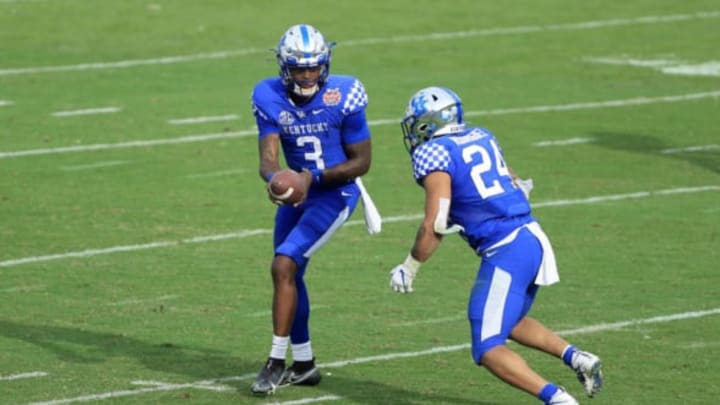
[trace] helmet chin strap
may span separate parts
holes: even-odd
[[[304,88],[295,83],[293,87],[293,92],[297,95],[303,97],[310,97],[317,93],[319,89],[319,85],[317,83],[311,87],[309,88]]]

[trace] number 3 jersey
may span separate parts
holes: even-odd
[[[272,133],[279,134],[283,152],[287,165],[295,171],[330,168],[348,160],[343,147],[369,139],[370,135],[364,111],[368,103],[368,98],[362,83],[354,77],[342,75],[330,75],[318,92],[304,105],[295,105],[288,96],[287,91],[280,78],[270,78],[257,83],[252,95],[252,106],[259,132],[259,140]]]
[[[460,234],[478,254],[488,247],[499,241],[517,228],[533,221],[529,202],[521,190],[514,185],[496,138],[486,128],[467,128],[461,133],[433,138],[417,147],[412,154],[413,168],[415,180],[421,185],[424,177],[432,172],[439,171],[447,172],[451,178],[451,203],[448,217],[449,225],[457,224],[465,228]]]

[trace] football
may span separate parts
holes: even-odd
[[[301,174],[291,169],[282,169],[274,174],[268,184],[268,191],[273,200],[283,204],[294,204],[302,200],[305,196],[305,185]]]

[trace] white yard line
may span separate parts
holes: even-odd
[[[180,389],[191,388],[208,390],[212,391],[221,392],[236,391],[236,388],[230,386],[214,383],[206,382],[190,384],[176,384],[164,382],[154,381],[141,380],[137,380],[132,382],[133,385],[143,386],[160,387],[167,389]]]
[[[243,316],[252,317],[263,317],[268,316],[272,314],[272,310],[263,310],[254,312],[248,313],[247,313]],[[319,309],[328,309],[332,308],[332,306],[323,304],[313,304],[312,306],[312,310],[315,311]]]
[[[415,321],[411,321],[398,323],[393,323],[390,327],[404,327],[422,325],[453,322],[467,319],[466,311],[461,311],[458,315],[435,318],[423,319]]]
[[[485,29],[410,35],[374,38],[341,40],[342,46],[369,46],[412,42],[443,41],[454,39],[522,34],[565,31],[574,31],[633,25],[660,24],[720,18],[720,11],[703,11],[691,13],[655,16],[655,15],[605,20],[587,21],[583,22],[525,26],[492,28]],[[268,52],[266,47],[183,55],[144,59],[88,63],[73,65],[45,66],[0,69],[0,76],[60,72],[81,71],[99,69],[114,69],[153,65],[160,65],[189,62],[212,59],[220,59]]]
[[[694,350],[703,349],[707,349],[709,350],[715,348],[720,347],[720,341],[714,341],[710,342],[696,342],[685,344],[678,347],[682,349]]]
[[[44,290],[45,290],[47,286],[38,284],[38,285],[19,286],[13,287],[2,288],[0,289],[0,293],[11,293],[26,292]]]
[[[153,65],[163,65],[213,59],[226,59],[232,57],[263,53],[268,52],[266,48],[249,48],[243,50],[214,52],[146,59],[88,63],[73,65],[45,66],[40,67],[8,68],[0,69],[0,76],[31,74],[61,72],[80,71],[104,69],[114,69]]]
[[[153,386],[135,390],[124,390],[78,396],[70,398],[53,399],[47,401],[27,403],[23,405],[58,405],[97,401],[106,399],[140,395],[155,392],[193,388],[210,389],[214,386],[225,387],[220,383],[232,381],[242,381],[255,378],[255,373],[236,376],[231,376],[209,380],[205,380],[182,384],[175,384],[156,382],[152,382]],[[635,319],[610,323],[603,323],[557,332],[560,336],[568,336],[618,330],[633,326],[681,321],[706,317],[720,314],[720,308],[679,313],[639,319]],[[356,364],[370,363],[407,358],[411,358],[470,349],[470,343],[465,343],[450,346],[434,347],[422,351],[389,353],[373,356],[363,357],[319,364],[318,367],[323,369],[344,367]],[[338,399],[333,396],[327,396],[289,401],[280,403],[286,405],[307,403]],[[224,391],[218,387],[217,391]]]
[[[231,169],[227,170],[205,173],[197,173],[185,176],[190,179],[200,179],[225,176],[242,174],[247,172],[247,169]]]
[[[720,76],[720,62],[714,61],[708,61],[708,62],[692,64],[684,64],[673,66],[669,66],[661,68],[660,69],[663,73],[668,74],[692,76]]]
[[[702,152],[709,151],[720,150],[720,145],[714,144],[709,144],[711,145],[694,146],[679,148],[664,149],[660,152],[663,154],[673,154],[685,152]]]
[[[659,59],[641,59],[625,57],[621,58],[604,57],[598,58],[588,57],[581,59],[585,62],[597,64],[651,68],[666,74],[700,76],[720,76],[720,62],[716,61],[707,61],[700,63],[691,63],[677,60]]]
[[[587,57],[580,60],[588,63],[601,64],[620,66],[647,67],[645,68],[660,68],[671,65],[675,65],[679,62],[669,59],[641,59],[626,57],[621,58],[605,57]]]
[[[97,108],[92,108],[82,109],[63,111],[59,111],[51,113],[52,116],[57,117],[67,117],[87,115],[105,114],[114,113],[118,112],[122,110],[120,107],[99,107]]]
[[[578,138],[571,138],[559,140],[553,140],[541,141],[533,143],[533,146],[540,147],[558,146],[577,145],[575,144],[591,143],[596,140],[592,138],[576,137]],[[688,152],[704,152],[720,150],[720,145],[715,144],[693,146],[678,148],[670,148],[659,151],[662,154],[674,154]]]
[[[0,374],[0,381],[11,381],[20,379],[33,378],[44,377],[48,375],[48,373],[46,372],[37,371],[35,372],[29,372],[11,375],[1,376]]]
[[[0,107],[13,105],[14,103],[10,101],[6,100],[0,100]]]
[[[334,401],[343,399],[343,397],[335,395],[326,395],[321,397],[298,399],[299,400],[294,400],[279,402],[274,402],[270,405],[300,405],[309,404],[328,401]]]
[[[8,267],[20,264],[58,260],[70,258],[78,258],[123,252],[146,250],[151,249],[177,246],[182,244],[199,243],[249,237],[261,234],[268,234],[272,233],[272,229],[258,229],[256,230],[245,230],[228,234],[221,234],[195,237],[176,241],[162,241],[136,245],[117,246],[108,248],[87,250],[40,256],[28,257],[20,259],[10,260],[0,262],[0,267]]]
[[[171,300],[175,299],[179,297],[178,295],[166,295],[157,297],[144,299],[129,299],[121,301],[108,303],[105,305],[112,306],[121,306],[141,304],[152,302]]]
[[[588,102],[559,105],[555,105],[528,107],[505,109],[498,109],[483,111],[471,111],[465,115],[470,116],[499,115],[519,113],[540,113],[592,109],[601,108],[622,107],[662,103],[669,103],[689,101],[711,98],[716,98],[720,97],[720,91],[716,90],[705,92],[666,96],[652,97],[639,97],[628,99],[614,100],[595,102]]]
[[[577,138],[572,138],[561,140],[555,140],[541,141],[533,143],[533,146],[539,147],[556,146],[562,146],[580,144],[593,142],[595,140],[592,138],[579,137]]]
[[[720,90],[704,92],[654,97],[639,97],[627,99],[576,103],[556,105],[546,105],[514,108],[473,111],[466,111],[465,116],[487,116],[526,113],[540,113],[605,108],[612,108],[663,103],[669,103],[699,100],[720,97]],[[0,152],[0,159],[55,154],[141,147],[212,141],[213,140],[257,136],[257,129],[205,134],[191,135],[177,138],[133,141],[114,143],[79,145],[63,147]],[[369,120],[370,127],[386,125],[398,125],[400,118]]]
[[[130,162],[119,160],[117,161],[110,161],[98,162],[89,164],[68,166],[62,166],[60,170],[67,171],[75,171],[92,170],[96,169],[121,165],[127,164]]]
[[[237,120],[240,116],[233,114],[228,114],[230,115],[214,116],[196,117],[190,118],[174,119],[170,119],[166,122],[173,125],[184,125],[204,123],[211,122],[226,121]]]
[[[147,140],[131,141],[115,143],[109,143],[73,146],[53,148],[25,150],[10,152],[0,152],[0,158],[11,158],[40,155],[57,154],[75,152],[83,152],[103,150],[118,149],[164,145],[171,145],[187,143],[211,141],[213,140],[243,137],[256,135],[256,131],[247,130],[243,131],[226,132],[197,135],[191,135],[178,138]]]
[[[55,254],[34,256],[0,261],[0,267],[12,267],[17,265],[75,258],[82,258],[122,252],[128,252],[177,246],[182,244],[201,243],[223,240],[245,238],[260,235],[268,235],[272,233],[272,229],[254,229],[225,234],[199,236],[176,241],[161,241],[144,244],[117,246],[108,248],[93,249]],[[534,203],[533,208],[586,204],[591,204],[610,201],[615,201],[668,195],[720,191],[720,185],[710,185],[698,187],[688,187],[636,192],[632,193],[589,197],[587,198],[558,200]],[[414,220],[421,218],[421,214],[382,218],[385,223]],[[346,222],[346,226],[365,225],[364,220],[355,220]]]

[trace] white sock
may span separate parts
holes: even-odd
[[[313,354],[310,341],[299,344],[293,344],[291,345],[293,356],[293,361],[309,361],[313,359]]]
[[[272,346],[269,357],[277,359],[285,359],[289,341],[289,336],[280,337],[280,336],[273,335],[272,342]]]

